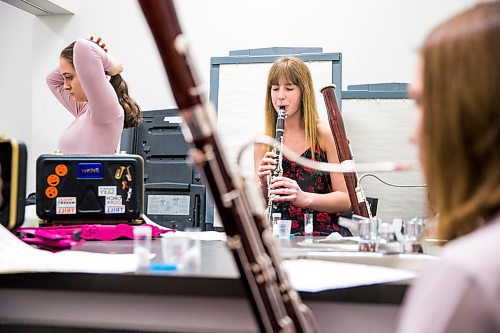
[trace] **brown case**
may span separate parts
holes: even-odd
[[[54,224],[138,223],[143,210],[144,164],[142,157],[138,155],[127,154],[105,155],[80,155],[44,154],[37,159],[36,172],[36,211],[39,218],[46,222]]]
[[[27,150],[25,144],[12,139],[9,139],[0,135],[0,159],[2,186],[1,194],[3,199],[0,208],[0,223],[8,229],[13,231],[23,224],[25,212],[26,181],[27,159]]]

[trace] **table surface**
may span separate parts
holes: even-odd
[[[0,288],[23,288],[49,290],[76,290],[118,292],[137,294],[147,294],[188,295],[193,294],[212,297],[245,297],[243,286],[239,278],[239,273],[232,254],[227,248],[225,242],[219,241],[201,241],[201,266],[198,272],[184,272],[180,271],[168,272],[139,272],[123,274],[58,273],[54,272],[44,273],[24,273],[0,274]],[[330,290],[313,293],[301,292],[303,298],[312,300],[381,303],[392,304],[400,304],[407,288],[411,281],[399,281],[395,282]],[[316,258],[346,262],[358,262],[360,257],[363,262],[367,259],[374,260],[395,261],[399,262],[403,260],[397,256],[385,256],[374,253],[368,253],[361,256],[357,253],[342,253],[332,252],[325,248],[319,248],[299,246],[304,241],[302,236],[294,239],[278,239],[278,246],[283,258]],[[113,253],[124,254],[133,252],[133,240],[117,240],[113,241],[86,241],[78,250],[101,253]],[[157,263],[161,261],[161,244],[160,239],[152,240],[152,252],[156,254],[151,263]],[[197,287],[196,293],[192,287],[195,283]],[[419,259],[419,254],[410,260]]]
[[[119,332],[168,332],[258,332],[245,290],[232,254],[223,241],[201,241],[201,266],[198,272],[140,272],[121,274],[63,273],[22,273],[0,274],[0,332],[65,332],[66,328],[82,327],[91,332],[99,332],[102,327],[114,328]],[[390,332],[394,330],[398,310],[411,281],[402,281],[328,290],[317,292],[299,292],[302,301],[312,309],[322,331],[327,333],[334,324],[337,332],[364,332],[368,330],[380,332]],[[277,240],[282,258],[317,258],[347,262],[363,261],[375,264],[380,263],[397,266],[406,261],[417,261],[427,256],[417,255],[407,259],[404,255],[382,255],[375,253],[333,252],[327,247],[308,247],[303,245],[303,238]],[[129,240],[111,241],[88,241],[77,250],[104,253],[133,253],[133,241]],[[161,240],[152,240],[152,251],[156,254],[153,263],[161,261]],[[54,330],[55,324],[61,331]],[[193,311],[197,314],[194,320]]]

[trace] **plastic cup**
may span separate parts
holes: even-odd
[[[375,219],[362,218],[357,222],[359,223],[358,228],[360,240],[359,243],[359,252],[374,252],[376,247],[376,235],[373,230],[376,226]]]
[[[281,213],[273,213],[272,216],[272,230],[273,236],[278,237],[279,235],[279,226],[278,222],[281,218]]]
[[[163,264],[167,266],[171,267],[176,270],[182,268],[183,258],[187,250],[188,246],[189,239],[186,237],[177,235],[176,233],[171,235],[165,235],[161,238],[162,254]]]
[[[304,216],[304,236],[308,237],[312,237],[313,235],[313,214],[311,213],[305,213]]]
[[[285,239],[289,239],[290,238],[291,228],[291,220],[280,220],[278,221],[279,233],[279,238]]]
[[[148,268],[150,264],[151,250],[151,245],[152,229],[148,226],[136,226],[133,228],[134,242],[134,254],[136,258],[138,270],[143,270]]]
[[[170,270],[174,270],[192,273],[195,273],[199,271],[201,267],[201,241],[192,237],[190,237],[189,232],[185,233],[178,232],[170,235],[164,235],[161,240],[163,265],[170,268]]]

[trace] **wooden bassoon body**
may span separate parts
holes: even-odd
[[[264,203],[249,195],[241,178],[235,175],[230,169],[216,133],[211,110],[195,78],[191,65],[186,42],[181,30],[172,0],[138,0],[150,27],[160,53],[173,94],[184,122],[188,130],[184,132],[185,137],[202,161],[198,164],[203,174],[221,218],[227,237],[227,244],[234,257],[260,329],[263,332],[316,332],[317,328],[311,312],[302,302],[299,295],[291,286],[281,264],[281,260],[266,217]]]
[[[353,158],[349,142],[346,135],[343,120],[338,105],[335,92],[335,85],[329,85],[321,89],[325,103],[330,127],[333,134],[340,162],[349,161],[353,161]],[[371,212],[362,188],[359,184],[356,172],[344,173],[344,177],[347,187],[349,196],[354,214],[365,217],[371,218]]]

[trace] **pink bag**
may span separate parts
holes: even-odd
[[[83,244],[87,240],[92,240],[109,241],[119,239],[134,239],[133,230],[137,225],[120,224],[114,225],[92,224],[87,224],[83,225],[59,226],[36,227],[32,228],[27,227],[19,228],[17,231],[21,240],[29,244],[35,245],[39,247],[55,251],[66,249]],[[159,238],[163,233],[170,232],[175,232],[175,229],[163,229],[153,225],[147,224],[142,224],[139,226],[149,226],[152,230],[152,238]]]

